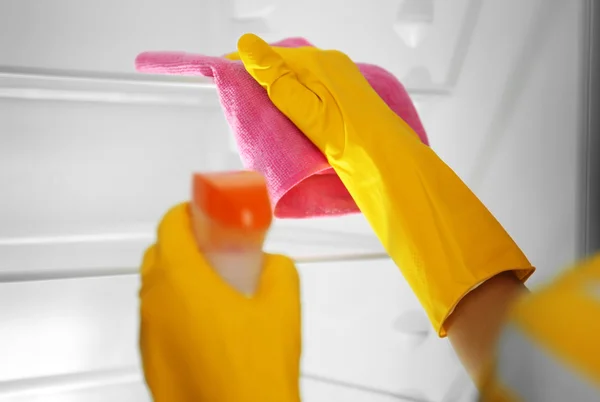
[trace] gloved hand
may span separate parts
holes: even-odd
[[[535,271],[523,253],[493,216],[451,169],[427,146],[423,145],[411,128],[389,108],[370,86],[351,59],[339,51],[326,51],[315,48],[272,48],[256,35],[246,34],[238,41],[238,54],[228,57],[241,59],[247,71],[267,90],[271,100],[325,155],[367,219],[385,248],[402,272],[426,311],[434,327],[441,337],[446,335],[444,323],[462,297],[479,284],[501,272],[513,270],[521,280],[525,280]]]
[[[169,211],[159,225],[157,241],[145,254],[141,271],[141,323],[140,344],[145,377],[155,402],[299,402],[299,363],[301,348],[299,279],[293,262],[285,256],[267,254],[258,289],[253,299],[247,298],[226,284],[206,262],[195,244],[188,204],[182,204]]]

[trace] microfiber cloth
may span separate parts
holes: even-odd
[[[181,52],[143,52],[136,59],[136,69],[140,72],[158,74],[203,76],[213,78],[226,119],[231,128],[245,168],[259,172],[265,176],[275,216],[279,218],[305,218],[346,215],[361,212],[325,157],[296,126],[273,105],[266,92],[246,71],[241,61]],[[425,144],[429,145],[427,136],[414,105],[404,87],[391,73],[373,64],[356,63],[360,70],[372,87],[394,112],[406,122]],[[290,38],[271,44],[280,47],[304,47],[313,45],[303,38]]]

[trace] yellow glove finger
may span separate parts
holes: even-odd
[[[254,34],[244,34],[238,41],[237,47],[240,57],[249,73],[264,87],[267,89],[280,78],[293,73],[279,54],[273,50],[269,44]]]
[[[245,34],[238,40],[238,49],[239,55],[248,73],[261,85],[266,89],[271,100],[280,111],[296,124],[299,129],[306,133],[314,132],[314,124],[319,121],[324,106],[322,99],[329,96],[328,91],[308,74],[302,80],[278,52],[288,54],[290,50],[298,52],[297,49],[280,48],[275,50],[263,40],[254,34]],[[305,48],[302,52],[318,51],[318,49]],[[315,89],[323,89],[324,93],[315,93]]]
[[[241,58],[239,52],[235,51],[237,52],[232,52],[223,56],[225,58],[229,60],[236,61],[241,61]]]

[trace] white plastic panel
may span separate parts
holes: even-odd
[[[5,385],[3,392],[0,396],[0,401],[5,402],[95,402],[116,401],[139,402],[152,402],[151,398],[144,382],[141,377],[141,373],[137,371],[117,371],[110,372],[67,376],[37,381]]]
[[[393,263],[365,261],[341,264],[316,264],[300,268],[303,291],[304,338],[303,359],[304,370],[308,373],[402,395],[417,395],[431,401],[441,400],[451,386],[455,376],[463,371],[457,368],[457,361],[448,343],[439,339],[426,318],[417,300]]]
[[[356,59],[377,63],[395,72],[412,91],[435,149],[467,182],[498,217],[540,269],[532,284],[550,276],[577,257],[579,247],[578,151],[582,122],[583,21],[585,0],[567,2],[559,0],[457,0],[441,2],[407,0],[372,3],[361,0],[299,3],[288,0],[193,2],[183,0],[167,5],[156,2],[145,2],[143,8],[134,2],[104,2],[89,8],[71,0],[40,1],[3,1],[1,17],[0,65],[10,66],[2,87],[10,86],[18,72],[29,73],[28,68],[57,70],[68,76],[72,70],[87,72],[97,79],[132,71],[132,60],[139,51],[151,49],[179,49],[217,54],[230,50],[240,29],[252,30],[272,40],[293,35],[305,36],[321,46],[340,48]],[[180,118],[170,107],[160,107],[164,119],[176,119],[178,127],[198,125],[199,120]],[[25,83],[11,87],[9,98],[27,98],[31,93]],[[418,47],[407,43],[405,32],[417,25]],[[196,102],[216,106],[214,96],[196,93]],[[191,102],[186,91],[183,98],[172,94],[167,104]],[[30,115],[23,107],[13,120]],[[154,94],[173,90],[168,86],[154,89]],[[61,80],[59,86],[70,86],[71,79]],[[133,118],[138,124],[151,116]],[[71,110],[72,104],[63,104],[64,110]],[[105,119],[106,111],[95,110]]]
[[[448,85],[452,85],[455,70],[462,67],[464,49],[470,39],[469,33],[473,22],[471,16],[481,1],[469,0],[436,1],[432,0],[379,0],[376,6],[371,1],[357,0],[350,2],[343,0],[330,0],[326,2],[315,0],[308,0],[303,2],[281,1],[267,17],[270,32],[261,35],[267,39],[276,39],[289,36],[303,36],[320,48],[341,49],[356,61],[374,63],[386,68],[404,80],[409,87],[419,90],[431,91],[432,96],[438,91],[443,93]],[[412,46],[413,40],[406,42],[402,35],[406,29],[409,38],[422,37],[417,47]],[[411,22],[416,20],[425,22],[411,29]],[[421,3],[414,7],[409,3]]]
[[[249,30],[271,39],[302,35],[321,47],[342,49],[357,60],[379,64],[394,72],[411,91],[435,149],[480,196],[540,269],[532,284],[550,277],[578,255],[578,150],[581,126],[584,0],[451,0],[316,1],[266,0],[145,2],[111,0],[93,3],[70,0],[6,0],[0,3],[0,188],[0,323],[0,401],[13,389],[23,392],[10,401],[147,401],[137,368],[136,335],[137,317],[135,276],[34,281],[40,278],[134,272],[144,249],[153,239],[156,222],[171,204],[187,199],[191,171],[239,168],[214,91],[199,79],[172,79],[136,75],[132,69],[135,55],[144,50],[183,50],[217,55],[233,49],[238,35]],[[467,394],[470,386],[447,343],[434,338],[430,332],[422,343],[417,301],[390,262],[362,262],[343,265],[327,264],[302,267],[305,341],[303,366],[309,374],[347,384],[334,386],[311,380],[304,383],[305,401],[388,401],[399,393],[441,402],[456,401]],[[268,244],[269,250],[305,257],[381,252],[362,216],[341,219],[277,222]],[[90,388],[37,395],[66,378],[100,378],[106,369],[113,377]],[[389,393],[384,396],[355,387]]]
[[[129,374],[121,378],[107,375],[107,379],[114,381],[107,383],[95,382],[98,378],[79,378],[80,383],[75,385],[66,383],[61,387],[49,387],[44,391],[33,392],[15,389],[10,396],[0,397],[1,402],[102,402],[109,401],[150,402],[151,400],[145,385],[138,376]],[[332,402],[336,401],[353,402],[362,402],[366,401],[373,402],[415,402],[415,398],[400,398],[396,396],[383,393],[376,393],[312,379],[302,379],[301,384],[302,402]]]
[[[226,29],[227,19],[220,17],[220,2],[185,0],[172,1],[167,4],[158,0],[142,1],[128,1],[110,0],[99,2],[85,3],[75,0],[56,0],[48,1],[26,0],[6,0],[0,7],[0,65],[33,68],[106,72],[133,72],[133,60],[138,53],[149,49],[166,50],[180,49],[214,54],[223,48],[222,36]]]
[[[327,379],[397,395],[419,395],[429,400],[439,400],[448,389],[457,373],[455,357],[447,344],[435,338],[416,301],[396,268],[389,262],[364,261],[343,265],[332,263],[300,266],[303,294],[303,317],[304,345],[302,369],[308,376]],[[114,277],[26,282],[1,284],[0,305],[12,307],[0,309],[0,356],[0,397],[37,388],[48,389],[70,385],[64,378],[79,373],[107,373],[119,381],[119,371],[138,373],[139,359],[137,350],[138,310],[137,292],[139,284],[137,275]],[[413,318],[401,322],[407,311],[413,311]]]
[[[131,277],[46,281],[2,284],[0,294],[1,308],[0,347],[0,382],[61,375],[136,366],[138,361],[137,342],[137,297],[138,277]]]
[[[107,233],[135,229],[137,225],[155,222],[169,205],[188,198],[192,172],[198,170],[219,170],[239,166],[239,162],[228,164],[228,156],[234,156],[223,149],[226,141],[224,119],[217,113],[189,108],[102,104],[75,102],[0,101],[0,129],[2,133],[0,183],[11,190],[8,197],[3,197],[0,206],[1,221],[0,238],[17,237]]]
[[[166,210],[175,204],[189,199],[191,172],[236,169],[241,167],[239,157],[229,149],[225,121],[218,108],[208,106],[204,108],[176,105],[121,104],[112,102],[84,102],[32,100],[0,100],[0,130],[3,134],[0,150],[0,186],[10,190],[0,201],[0,274],[7,271],[108,269],[123,268],[130,270],[138,265],[144,249],[153,241],[157,223]],[[310,256],[382,251],[379,242],[371,235],[361,235],[367,226],[361,216],[349,218],[345,235],[336,230],[335,220],[277,222],[268,245],[270,251]],[[70,92],[84,93],[88,88],[87,84]]]

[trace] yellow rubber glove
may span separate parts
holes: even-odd
[[[208,265],[197,249],[193,235],[188,204],[182,204],[169,211],[159,225],[157,243],[147,250],[141,270],[141,323],[140,344],[145,377],[155,402],[299,402],[299,363],[301,348],[299,279],[294,264],[289,258],[278,255],[267,255],[258,290],[253,299],[246,298],[228,285]]]
[[[246,34],[238,41],[238,53],[248,72],[267,90],[271,100],[325,155],[353,197],[387,251],[398,266],[420,301],[440,336],[445,336],[444,322],[463,296],[482,282],[503,271],[514,270],[520,279],[525,280],[534,270],[529,261],[499,223],[459,178],[429,147],[422,144],[412,129],[392,111],[371,87],[354,63],[344,53],[313,48],[272,48],[256,35]]]

